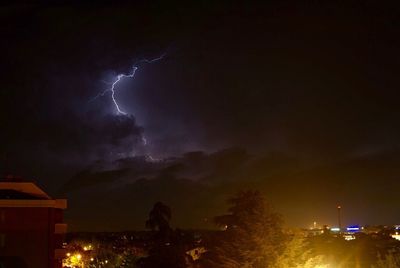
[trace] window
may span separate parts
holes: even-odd
[[[6,211],[2,210],[0,212],[0,223],[4,223],[5,221],[5,212]]]
[[[0,234],[0,248],[6,247],[5,246],[5,234]]]

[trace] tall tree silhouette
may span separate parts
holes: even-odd
[[[154,231],[158,231],[158,238],[165,240],[168,240],[172,230],[169,224],[169,222],[171,219],[171,210],[168,206],[161,202],[156,202],[158,203],[155,203],[151,211],[150,211],[148,220],[146,222],[146,228],[148,228]]]
[[[147,268],[156,268],[160,267],[167,268],[187,268],[186,261],[187,256],[185,247],[181,244],[179,239],[180,233],[179,231],[175,232],[170,228],[169,222],[171,219],[171,210],[168,206],[161,202],[156,202],[149,214],[149,218],[146,222],[146,227],[156,232],[153,243],[149,252],[149,256],[141,259],[137,262],[138,267]]]
[[[228,200],[229,207],[228,214],[222,215],[215,218],[216,224],[226,229],[221,234],[215,245],[211,246],[205,261],[204,267],[239,268],[250,267],[254,268],[269,267],[275,262],[278,256],[282,253],[284,246],[286,240],[282,230],[282,220],[280,215],[273,211],[266,202],[262,194],[257,191],[248,190],[246,191],[241,191]]]

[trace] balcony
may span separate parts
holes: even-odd
[[[65,199],[55,199],[55,208],[64,209],[68,208],[67,207],[67,200]]]
[[[57,223],[56,225],[55,223],[55,228],[54,233],[57,234],[65,234],[67,231],[67,224],[63,223]]]

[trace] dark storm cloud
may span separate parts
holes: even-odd
[[[51,141],[49,148],[57,153],[62,154],[66,152],[72,154],[77,153],[82,155],[82,157],[96,158],[100,159],[105,158],[116,158],[131,155],[135,153],[135,148],[142,143],[141,136],[141,128],[136,125],[135,118],[131,116],[109,115],[101,116],[96,115],[85,120],[75,118],[63,121],[61,127],[59,123],[54,126],[52,130],[47,129],[42,142]]]
[[[109,161],[100,161],[94,162],[94,164],[77,173],[62,186],[60,190],[62,192],[66,192],[78,190],[82,188],[97,186],[99,184],[104,184],[108,183],[112,184],[121,182],[121,179],[126,179],[122,184],[135,180],[141,177],[155,176],[162,168],[168,167],[171,163],[163,162],[152,162],[147,158],[143,156],[136,157],[122,158],[111,162]]]
[[[192,227],[213,228],[212,222],[208,222],[213,216],[223,212],[225,207],[224,199],[238,189],[255,188],[264,192],[270,203],[283,213],[288,225],[300,225],[305,226],[315,220],[335,225],[335,207],[339,202],[345,209],[346,225],[354,222],[379,224],[380,220],[374,217],[371,210],[380,210],[389,211],[388,221],[396,221],[396,209],[393,205],[397,198],[397,193],[389,190],[396,185],[400,169],[397,164],[400,159],[400,153],[396,151],[370,156],[360,156],[330,164],[304,164],[303,160],[275,154],[251,155],[242,149],[234,148],[212,153],[192,152],[166,162],[150,164],[146,161],[147,169],[141,168],[140,160],[128,159],[129,163],[118,169],[97,172],[94,168],[90,173],[85,171],[77,174],[66,186],[75,185],[69,194],[74,197],[70,217],[76,220],[76,225],[85,226],[84,222],[90,218],[101,218],[102,212],[82,213],[85,208],[77,207],[83,199],[88,207],[102,196],[107,196],[107,202],[102,202],[103,212],[118,204],[126,211],[136,211],[138,217],[126,215],[122,218],[114,211],[116,219],[112,223],[98,224],[98,228],[123,228],[127,222],[134,228],[141,228],[150,206],[159,199],[172,207],[175,225]],[[378,179],[387,183],[377,183]]]
[[[91,206],[101,196],[107,196],[106,202],[96,202],[97,206],[103,207],[100,211],[109,211],[115,205],[127,211],[133,211],[137,217],[126,216],[122,218],[118,213],[111,212],[115,221],[105,224],[97,224],[97,229],[120,229],[127,224],[133,228],[142,228],[142,223],[147,214],[149,207],[157,200],[161,200],[173,207],[174,217],[174,223],[178,226],[213,228],[212,217],[223,210],[226,197],[237,189],[248,187],[256,187],[263,190],[280,185],[279,181],[298,170],[298,164],[296,160],[288,158],[282,155],[266,155],[262,157],[249,154],[246,150],[239,148],[231,148],[212,153],[196,152],[188,152],[181,156],[157,162],[144,161],[138,157],[119,160],[113,163],[103,163],[79,173],[63,186],[62,190],[67,191],[70,198],[74,200],[71,204],[70,218],[76,220],[75,224],[84,229],[89,218],[98,218],[102,217],[95,210],[88,214],[82,212]],[[270,199],[276,198],[275,194],[271,195],[271,191],[266,190]]]
[[[34,149],[40,147],[41,153],[47,153],[55,157],[66,157],[75,158],[76,162],[86,158],[85,162],[88,163],[94,160],[106,158],[114,159],[135,154],[135,148],[139,148],[142,143],[142,129],[136,125],[134,117],[112,115],[89,117],[84,119],[69,115],[63,117],[62,120],[52,121],[36,122],[37,130],[30,132],[20,132],[18,135],[21,140],[21,144],[14,144],[22,150]]]
[[[114,169],[99,172],[98,169],[103,169],[104,165],[96,167],[90,172],[84,171],[79,173],[64,186],[62,190],[70,190],[70,196],[74,196],[75,201],[84,199],[85,206],[90,207],[92,204],[90,200],[95,200],[100,195],[106,195],[108,200],[97,204],[107,211],[112,206],[117,204],[128,211],[135,211],[135,215],[141,215],[136,218],[125,216],[123,222],[120,216],[113,214],[114,221],[106,226],[101,224],[96,227],[100,230],[104,228],[119,229],[128,223],[135,228],[142,228],[142,222],[154,200],[161,200],[168,203],[174,210],[174,224],[185,222],[186,226],[195,227],[201,225],[212,227],[212,213],[219,210],[226,193],[221,191],[221,179],[225,185],[237,179],[237,175],[222,172],[227,165],[234,165],[234,171],[240,170],[242,165],[249,161],[250,158],[243,149],[230,149],[219,152],[208,154],[201,152],[191,152],[180,157],[157,162],[149,162],[136,158],[122,159],[116,162],[114,167],[121,166],[119,170]],[[80,219],[75,223],[86,229],[85,222],[88,215],[82,215],[82,207],[77,207],[70,217]],[[95,212],[90,214],[91,218],[102,217]],[[140,206],[133,205],[140,203]],[[74,189],[70,188],[72,184]]]
[[[197,181],[207,183],[213,183],[216,181],[225,181],[234,180],[242,173],[238,173],[253,157],[248,154],[245,149],[236,148],[232,148],[209,154],[200,151],[194,152],[188,152],[179,157],[177,157],[155,161],[143,156],[126,158],[122,158],[115,161],[99,162],[78,173],[66,183],[61,190],[64,191],[78,190],[86,187],[95,186],[99,183],[114,183],[118,182],[120,184],[129,183],[140,178],[169,177],[173,177],[188,178],[193,181]],[[126,180],[121,182],[121,178]]]

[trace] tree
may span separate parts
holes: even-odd
[[[378,259],[375,265],[372,265],[372,268],[393,268],[400,267],[400,259],[399,255],[394,252],[389,251],[382,259],[382,257],[379,253],[378,255]]]
[[[187,256],[184,243],[182,236],[182,232],[178,230],[174,232],[171,228],[169,224],[171,217],[171,209],[166,205],[161,202],[157,202],[149,213],[149,218],[146,222],[146,227],[153,231],[157,231],[157,233],[149,251],[149,256],[142,258],[137,262],[138,267],[149,268],[155,268],[159,267],[170,268],[183,268],[187,267]]]
[[[169,222],[171,218],[171,209],[166,205],[161,202],[158,202],[154,204],[153,208],[150,212],[149,215],[149,219],[145,222],[146,228],[152,229],[150,230],[154,231],[158,230],[158,238],[164,240],[168,240],[171,232],[171,228],[170,227]]]
[[[277,268],[305,268],[324,267],[328,267],[326,257],[322,255],[316,255],[312,250],[311,246],[307,242],[304,236],[300,233],[294,233],[291,237],[286,243],[284,251],[280,254],[275,263],[272,267]]]
[[[241,191],[228,200],[229,207],[228,214],[215,217],[215,221],[217,225],[226,229],[221,234],[215,245],[211,247],[204,265],[207,267],[224,267],[228,268],[239,267],[270,267],[284,250],[285,236],[282,230],[282,219],[280,215],[274,212],[266,202],[262,194],[257,191],[248,190]]]

